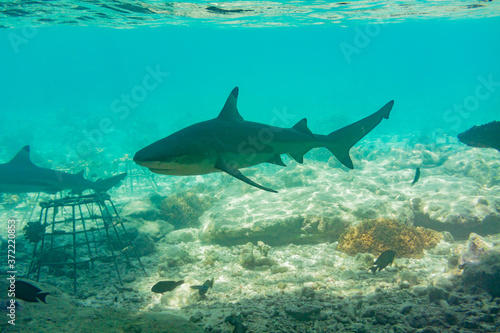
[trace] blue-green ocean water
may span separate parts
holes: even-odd
[[[421,19],[414,17],[397,22],[383,23],[360,20],[315,25],[299,23],[292,27],[241,27],[198,21],[180,26],[168,24],[108,27],[91,24],[81,27],[64,24],[46,24],[33,27],[25,23],[16,27],[0,29],[0,158],[6,160],[24,145],[31,144],[33,152],[49,154],[56,160],[87,158],[96,151],[104,151],[111,159],[135,153],[138,149],[187,125],[217,116],[232,87],[240,87],[239,109],[244,119],[287,127],[306,116],[313,133],[328,133],[375,111],[391,99],[396,101],[390,120],[382,123],[369,137],[406,135],[414,133],[454,137],[471,126],[497,120],[500,108],[500,68],[499,17],[451,19],[447,18]],[[2,26],[14,25],[18,17],[2,18]]]

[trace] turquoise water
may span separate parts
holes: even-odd
[[[258,18],[262,22],[275,22],[278,27],[253,27],[224,24],[227,14],[221,20],[187,19],[175,21],[183,26],[157,21],[139,26],[126,25],[109,27],[105,20],[84,26],[48,22],[31,27],[28,20],[15,16],[1,17],[0,25],[18,27],[0,30],[1,77],[0,154],[6,160],[25,144],[31,144],[34,152],[49,151],[56,159],[86,157],[91,150],[105,149],[110,158],[119,158],[192,123],[216,117],[232,87],[240,87],[239,110],[245,119],[288,127],[306,116],[311,130],[317,133],[327,133],[373,112],[393,98],[396,105],[389,121],[383,122],[369,137],[416,133],[455,137],[457,133],[475,125],[497,119],[500,102],[500,45],[498,41],[500,17],[474,17],[473,8],[469,17],[456,17],[432,18],[415,15],[399,22],[379,23],[364,16],[356,20],[326,21],[294,20],[292,13]],[[477,87],[486,79],[496,83],[487,90],[481,90],[481,99],[474,99]],[[145,88],[144,81],[152,70],[160,75]],[[126,104],[122,94],[133,96],[130,104]],[[283,26],[285,17],[295,26]],[[458,111],[453,106],[465,104],[465,109]]]
[[[131,247],[103,242],[95,251],[105,255],[113,246],[119,254],[139,250],[147,274],[127,265],[119,281],[109,256],[95,259],[87,246],[93,269],[78,269],[72,263],[88,259],[78,246],[101,220],[107,231],[108,212],[100,217],[92,204],[79,202],[80,218],[67,206],[53,209],[50,244],[61,245],[54,271],[45,265],[42,249],[37,255],[25,226],[44,219],[38,203],[58,197],[47,194],[0,194],[0,220],[17,224],[17,276],[27,278],[28,266],[40,264],[42,274],[36,285],[48,293],[47,304],[18,301],[18,327],[0,323],[0,330],[50,332],[68,331],[179,332],[232,332],[227,316],[242,313],[251,332],[410,332],[418,329],[457,332],[465,326],[479,332],[498,331],[498,270],[491,270],[483,254],[499,253],[500,169],[497,150],[472,148],[458,142],[457,134],[477,125],[500,120],[500,7],[497,1],[360,1],[340,2],[310,1],[174,2],[152,1],[1,1],[0,5],[0,164],[6,163],[23,147],[30,144],[32,161],[38,166],[74,173],[85,170],[85,179],[93,180],[129,172],[121,187],[109,191],[116,207],[133,240]],[[305,117],[312,132],[324,135],[374,113],[391,100],[396,101],[390,115],[351,150],[355,170],[347,170],[326,149],[309,152],[303,165],[283,156],[288,168],[270,165],[242,170],[243,175],[279,193],[264,192],[225,174],[183,177],[156,175],[134,164],[131,158],[138,150],[188,125],[216,117],[233,88],[239,86],[238,109],[245,120],[289,128]],[[365,243],[346,240],[350,228],[376,219],[382,228],[393,229],[396,221],[408,228],[417,226],[435,229],[431,247],[422,246],[424,236],[391,231],[360,237]],[[393,265],[376,274],[369,271],[373,259],[388,248],[399,251]],[[72,234],[70,220],[89,223],[81,236],[81,242],[54,239]],[[181,281],[179,288],[158,294],[150,289],[160,280]],[[213,281],[206,299],[194,288]],[[6,241],[10,227],[0,232],[1,248],[7,253]],[[466,270],[481,259],[486,263],[482,271]],[[417,168],[421,179],[411,184]],[[63,229],[54,230],[56,216]],[[44,228],[51,224],[46,210]],[[11,303],[3,295],[1,307]],[[87,218],[80,208],[86,204]]]

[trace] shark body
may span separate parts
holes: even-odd
[[[117,185],[125,178],[126,173],[93,182],[83,177],[83,171],[76,174],[71,174],[51,169],[36,166],[30,159],[30,146],[24,146],[9,163],[0,164],[0,193],[24,193],[43,192],[53,194],[63,190],[70,190],[75,194],[80,194],[85,190],[90,189],[99,192],[104,192]]]
[[[394,102],[390,101],[378,111],[363,119],[333,132],[328,135],[321,135],[312,133],[307,126],[307,120],[304,118],[291,128],[276,127],[254,122],[246,121],[242,118],[237,109],[238,88],[236,86],[230,94],[222,110],[217,118],[192,125],[181,130],[142,149],[135,154],[134,161],[138,164],[148,168],[154,173],[170,175],[198,175],[219,172],[224,172],[236,178],[260,189],[272,192],[276,191],[261,185],[243,175],[239,169],[248,167],[262,163],[270,163],[282,166],[286,166],[281,158],[281,154],[287,154],[299,163],[303,163],[303,157],[309,150],[319,147],[325,147],[331,151],[342,164],[351,169],[353,164],[349,154],[350,148],[380,123],[383,118],[388,119],[391,110]]]

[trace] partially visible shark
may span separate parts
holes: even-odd
[[[4,164],[0,164],[0,193],[22,193],[43,192],[53,194],[63,190],[71,190],[73,194],[80,194],[85,190],[90,189],[96,192],[104,192],[117,185],[126,177],[126,172],[106,179],[92,181],[84,179],[82,171],[76,174],[71,174],[46,168],[39,167],[32,163],[30,156],[30,148],[28,144],[20,150],[10,162]]]
[[[327,135],[313,134],[307,126],[307,120],[304,118],[291,128],[280,128],[259,123],[246,121],[242,118],[237,109],[238,86],[231,92],[222,110],[217,118],[192,125],[183,129],[144,148],[135,154],[134,161],[138,164],[148,168],[154,173],[170,175],[198,175],[219,172],[224,172],[240,180],[265,191],[276,192],[275,190],[265,187],[244,176],[239,169],[263,163],[270,163],[282,166],[286,166],[281,158],[281,154],[287,154],[299,163],[303,163],[303,157],[310,149],[318,147],[325,147],[331,151],[342,164],[351,169],[353,164],[349,154],[349,149],[380,123],[383,118],[387,119],[395,101],[390,101],[378,111],[365,118],[331,133]]]

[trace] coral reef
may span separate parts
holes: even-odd
[[[200,196],[190,192],[179,192],[160,200],[159,207],[162,213],[162,218],[171,224],[177,229],[197,227],[199,226],[198,218],[210,207],[211,199],[207,196]]]
[[[398,257],[413,257],[417,258],[423,256],[423,250],[431,248],[437,245],[442,238],[441,234],[432,230],[419,227],[407,226],[390,219],[379,218],[375,220],[365,221],[354,227],[350,228],[344,233],[340,237],[338,248],[341,251],[351,255],[359,253],[368,252],[377,255],[386,250],[392,249],[396,252]]]

